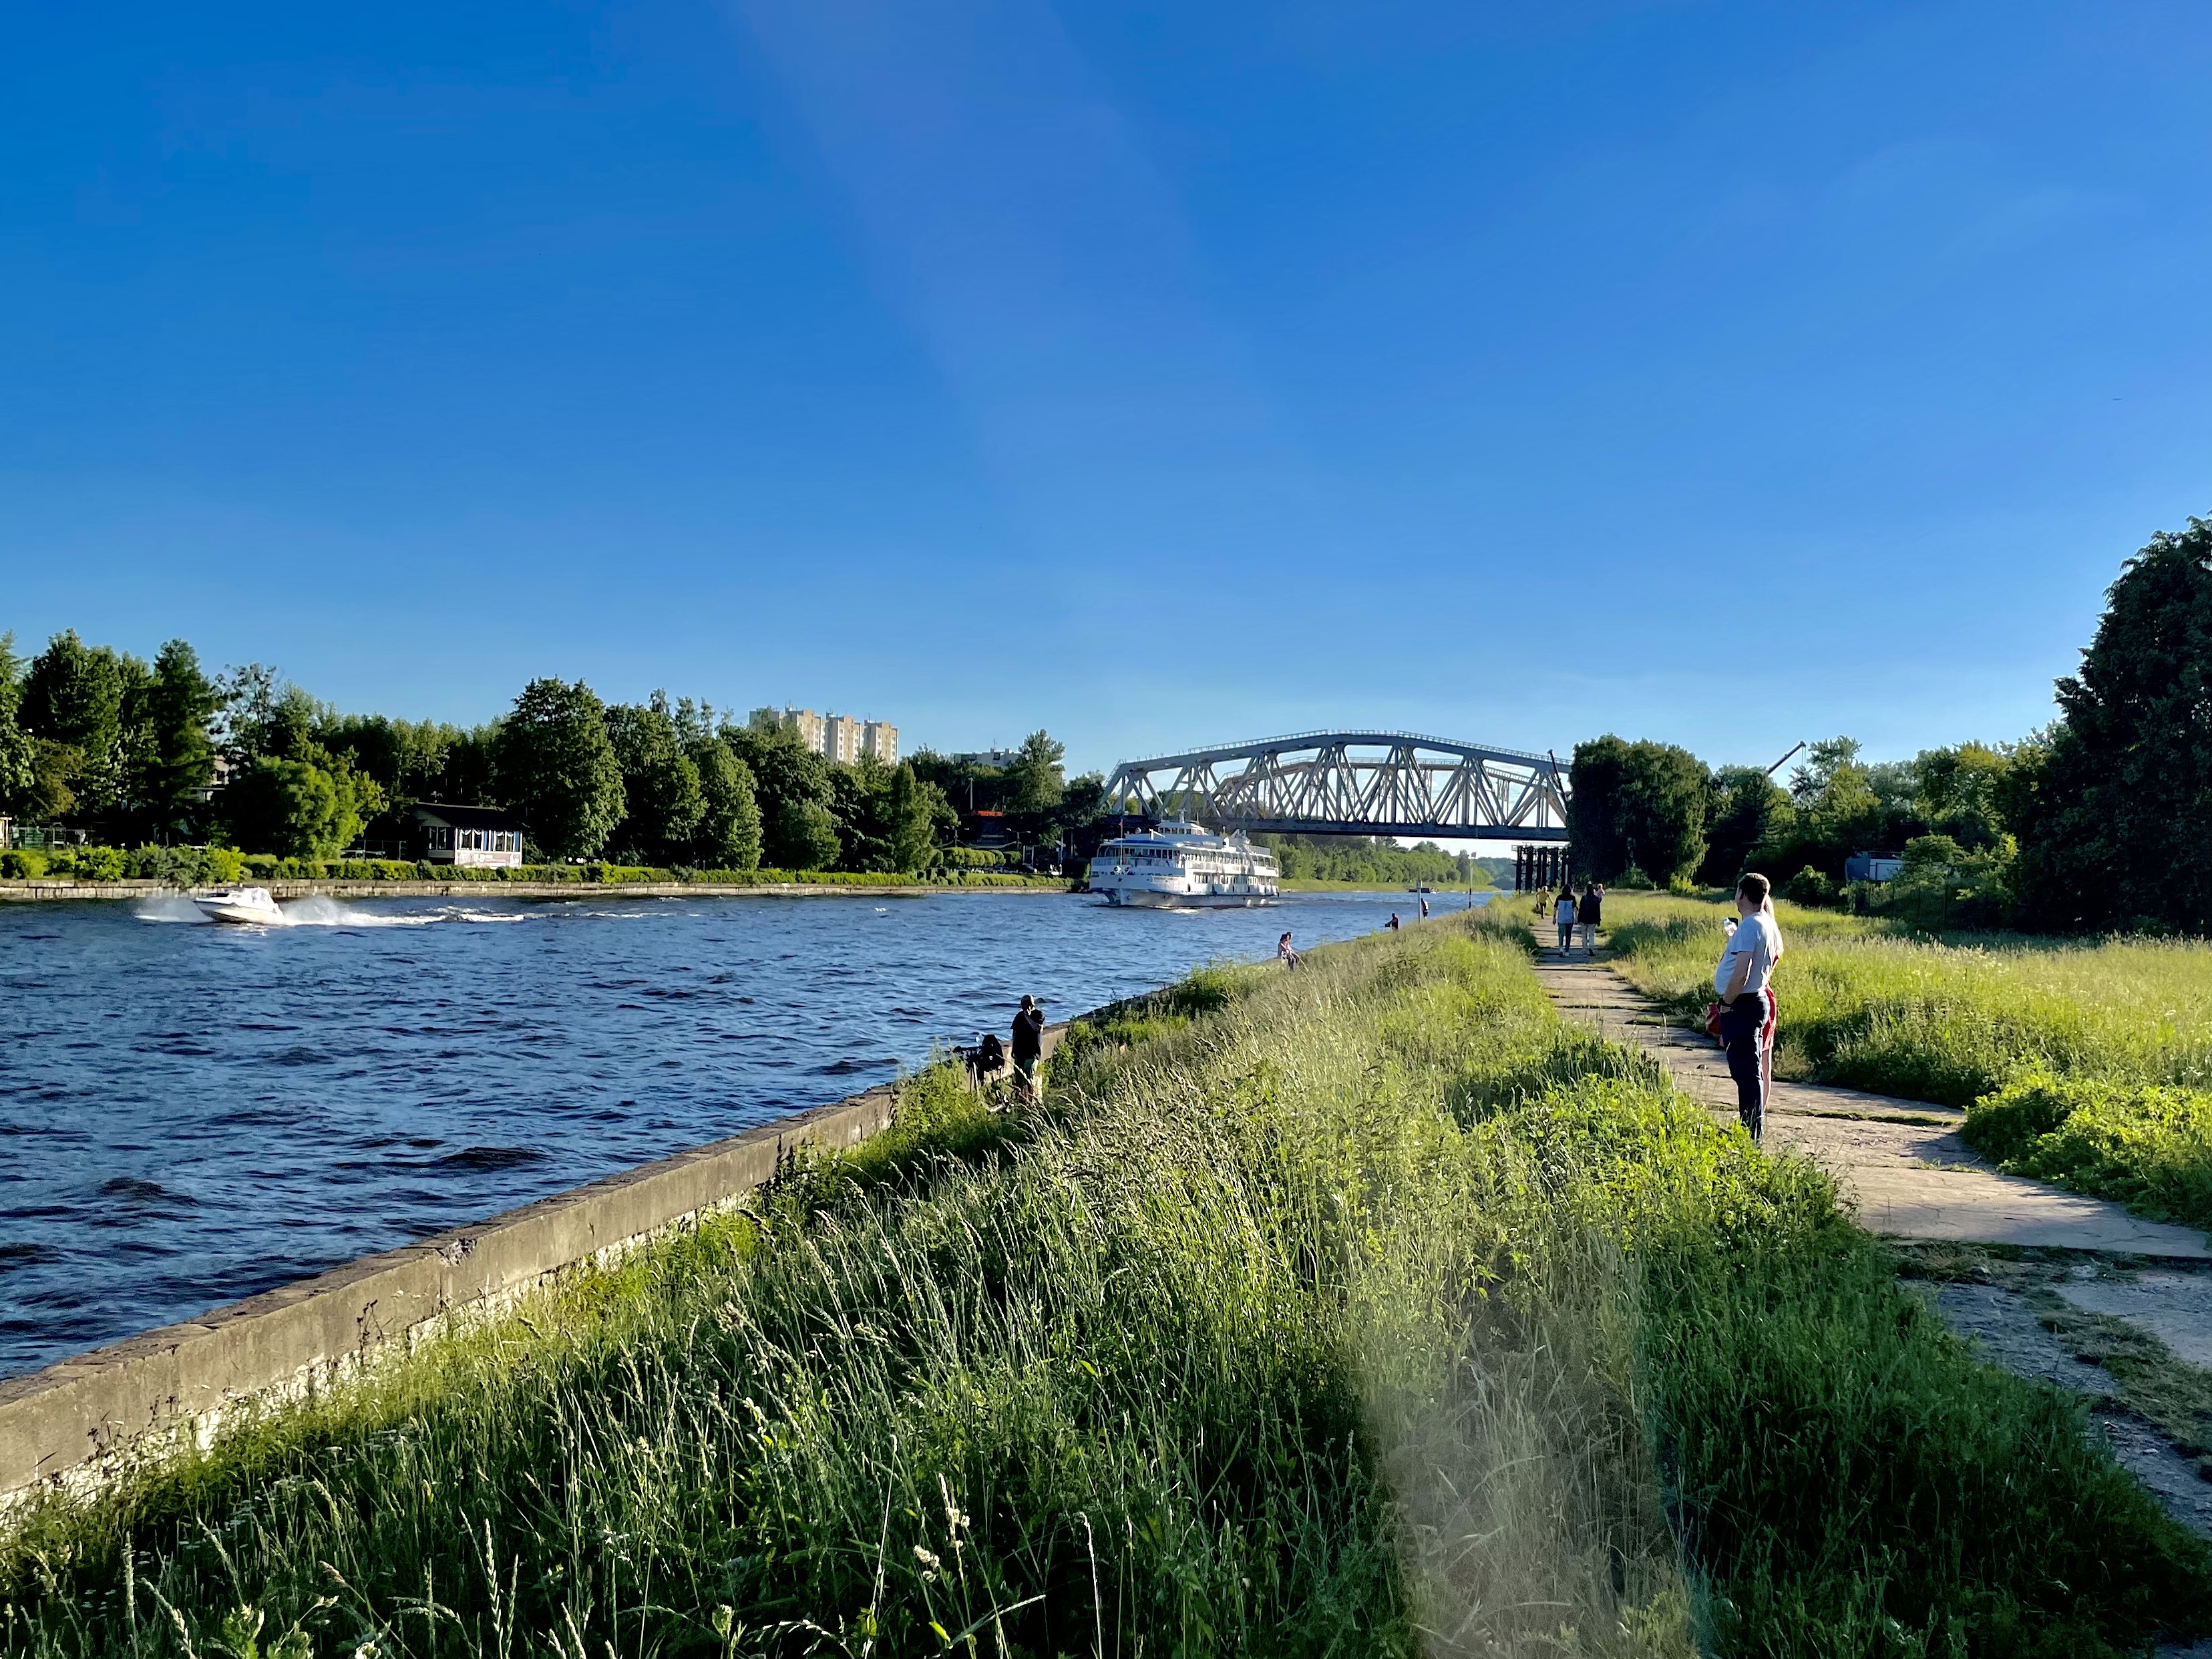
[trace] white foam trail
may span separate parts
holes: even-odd
[[[493,912],[447,906],[434,910],[386,911],[364,908],[328,897],[313,896],[285,902],[282,907],[287,925],[354,928],[410,927],[450,922],[484,924],[517,922],[531,919],[527,912]]]
[[[161,923],[200,923],[207,919],[189,897],[181,894],[163,894],[142,898],[134,905],[133,913],[137,919],[145,921]]]

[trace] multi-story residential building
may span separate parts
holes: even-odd
[[[747,722],[755,728],[768,730],[787,729],[797,732],[804,746],[817,753],[824,753],[824,718],[810,709],[795,708],[787,706],[780,710],[772,707],[763,707],[751,711]]]
[[[807,748],[838,763],[852,764],[866,753],[887,764],[897,764],[898,751],[896,727],[886,722],[860,720],[834,714],[823,715],[809,709],[766,707],[751,711],[748,723],[757,728],[794,730]]]

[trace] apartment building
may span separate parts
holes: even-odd
[[[860,720],[835,714],[825,714],[787,706],[781,709],[766,707],[751,711],[748,723],[759,729],[794,731],[807,748],[838,763],[854,763],[865,754],[891,766],[898,762],[897,728],[887,722]]]

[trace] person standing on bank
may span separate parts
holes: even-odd
[[[1761,1139],[1770,1079],[1768,1054],[1772,1040],[1778,1010],[1771,984],[1773,969],[1783,952],[1782,940],[1769,901],[1770,884],[1765,876],[1753,872],[1742,877],[1735,899],[1740,920],[1730,933],[1712,981],[1721,1008],[1719,1034],[1738,1092],[1740,1119],[1755,1143]]]
[[[1554,919],[1558,934],[1558,947],[1563,957],[1571,951],[1577,917],[1577,904],[1576,896],[1571,886],[1563,886],[1555,901]]]
[[[1580,945],[1584,951],[1594,955],[1595,936],[1601,920],[1601,906],[1603,890],[1601,884],[1592,881],[1588,883],[1579,902],[1577,924],[1580,933]]]
[[[1024,994],[1013,1022],[1012,1051],[1018,1087],[1032,1102],[1041,1099],[1039,1073],[1042,1049],[1042,1036],[1045,1023],[1042,1008],[1030,994]]]

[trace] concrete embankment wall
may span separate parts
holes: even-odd
[[[143,1463],[210,1443],[226,1415],[245,1402],[288,1398],[356,1376],[364,1368],[434,1338],[454,1316],[499,1312],[520,1295],[579,1267],[613,1260],[630,1247],[729,1204],[773,1177],[780,1160],[800,1146],[848,1148],[882,1131],[892,1121],[893,1091],[885,1086],[647,1164],[467,1226],[375,1255],[0,1383],[0,1504],[49,1482],[83,1492]],[[1047,1055],[1060,1043],[1065,1024],[1046,1030]]]
[[[351,899],[420,897],[455,898],[514,897],[587,899],[631,897],[792,896],[881,896],[978,892],[1063,894],[1072,890],[1066,882],[1015,885],[939,884],[837,884],[804,883],[742,884],[695,883],[544,883],[459,880],[271,879],[258,882],[278,901],[317,896]],[[0,902],[135,899],[180,894],[185,890],[156,881],[125,881],[78,884],[64,881],[0,881]]]

